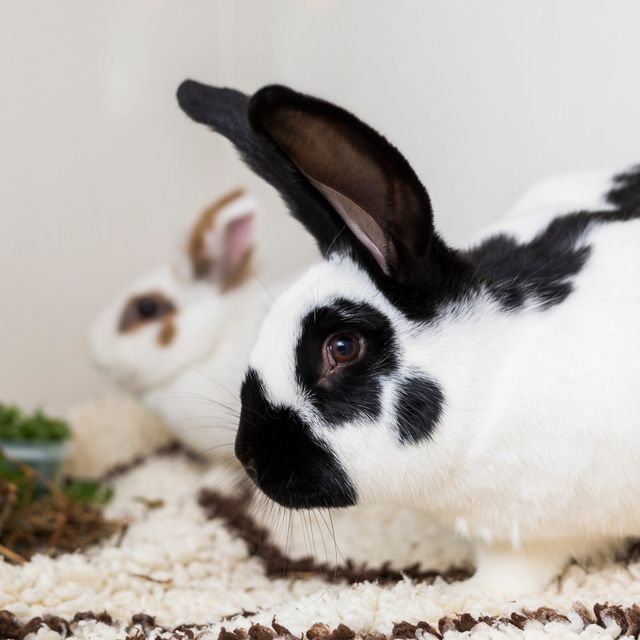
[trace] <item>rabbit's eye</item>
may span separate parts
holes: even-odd
[[[172,301],[159,292],[151,292],[151,293],[139,295],[132,298],[127,303],[120,319],[119,328],[120,332],[128,332],[134,330],[148,322],[158,320],[176,312],[176,308]]]
[[[325,350],[328,361],[333,368],[356,361],[361,356],[363,343],[361,336],[357,334],[334,334],[325,342]]]
[[[160,308],[156,300],[152,298],[142,298],[137,301],[137,312],[141,318],[149,319],[154,317],[157,315]]]

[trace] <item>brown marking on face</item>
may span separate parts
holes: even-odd
[[[165,318],[161,329],[158,335],[157,341],[160,346],[165,347],[169,346],[175,338],[177,330],[174,321],[174,313]]]
[[[216,268],[212,258],[209,254],[206,242],[206,235],[213,229],[216,218],[225,206],[244,195],[244,189],[238,188],[223,196],[217,200],[206,209],[202,213],[200,217],[196,222],[189,237],[187,248],[192,267],[194,278],[205,278]]]
[[[131,333],[152,322],[172,316],[178,311],[174,303],[162,293],[155,291],[143,294],[135,295],[129,299],[120,317],[118,328],[119,333]]]

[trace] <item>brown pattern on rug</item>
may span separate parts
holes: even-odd
[[[107,483],[111,482],[142,465],[148,460],[155,457],[164,456],[180,455],[196,463],[203,464],[206,458],[186,447],[180,442],[174,439],[144,455],[137,456],[125,462],[117,464],[110,468],[97,479],[102,483]]]
[[[249,555],[260,558],[263,563],[266,575],[272,578],[322,578],[329,581],[343,580],[350,584],[362,582],[377,582],[381,584],[396,583],[405,577],[430,584],[439,576],[449,583],[467,579],[473,575],[473,569],[463,566],[450,568],[445,571],[422,569],[419,563],[396,569],[388,561],[377,567],[369,567],[364,563],[359,563],[347,558],[343,564],[332,567],[327,563],[321,563],[311,557],[294,558],[284,553],[281,547],[272,541],[271,531],[260,525],[250,513],[253,492],[247,486],[241,484],[234,495],[227,495],[214,489],[204,489],[199,493],[198,502],[209,518],[220,518],[231,532],[243,540],[247,546]],[[172,441],[146,455],[137,457],[125,463],[114,466],[101,477],[102,482],[110,482],[140,466],[149,458],[161,456],[181,455],[196,463],[203,463],[204,459],[177,441]]]
[[[396,583],[405,577],[430,584],[439,576],[449,583],[466,579],[473,575],[473,571],[467,567],[452,567],[445,571],[423,570],[419,563],[397,569],[392,567],[389,561],[378,567],[369,567],[364,563],[359,563],[347,558],[344,563],[333,567],[326,563],[322,563],[309,556],[297,559],[289,556],[272,540],[271,532],[267,528],[260,525],[250,513],[252,491],[242,487],[236,495],[226,495],[214,489],[205,489],[200,492],[199,502],[209,518],[220,518],[231,532],[241,538],[247,546],[250,556],[261,558],[267,576],[273,578],[289,577],[294,578],[322,578],[329,581],[343,580],[350,584],[362,582],[377,582],[381,584]]]
[[[395,624],[390,634],[360,633],[343,624],[333,629],[321,622],[316,623],[301,635],[308,640],[405,640],[422,639],[428,634],[441,640],[448,631],[468,632],[478,625],[483,624],[492,627],[505,626],[523,630],[528,623],[533,621],[544,625],[553,622],[569,624],[568,617],[550,608],[542,607],[535,610],[525,610],[500,618],[486,616],[474,617],[467,613],[456,616],[447,616],[440,619],[435,627],[424,621],[414,624],[404,621]],[[8,640],[20,640],[44,627],[65,637],[75,631],[79,623],[85,621],[94,621],[113,626],[117,625],[107,612],[97,614],[86,612],[78,613],[70,620],[55,616],[37,617],[22,623],[10,611],[0,611],[0,638]],[[581,618],[585,626],[595,625],[601,628],[609,628],[615,623],[621,631],[615,637],[640,638],[640,606],[634,605],[627,607],[605,604],[597,604],[590,610],[577,603],[573,609]],[[183,624],[173,629],[157,625],[153,617],[145,614],[136,614],[123,628],[125,640],[144,640],[161,636],[164,640],[197,640],[206,636],[210,629],[209,625]],[[247,629],[228,630],[224,627],[219,631],[217,640],[274,640],[279,637],[288,640],[299,640],[296,636],[274,618],[270,628],[256,623]]]
[[[466,633],[479,625],[522,631],[530,621],[542,624],[576,624],[579,616],[585,628],[590,625],[610,629],[617,624],[616,633],[610,636],[640,638],[640,606],[636,604],[630,606],[614,605],[605,602],[589,608],[576,603],[567,615],[552,608],[542,607],[533,610],[521,609],[504,617],[476,616],[466,613],[445,616],[430,622],[397,622],[388,635],[367,633],[343,624],[333,627],[318,621],[297,637],[274,619],[270,626],[253,624],[247,628],[236,627],[259,612],[246,611],[212,620],[207,624],[183,624],[173,627],[159,625],[153,616],[143,613],[132,616],[128,622],[113,619],[109,613],[78,612],[71,619],[53,615],[44,615],[21,621],[11,611],[0,611],[0,639],[21,640],[41,629],[57,633],[62,638],[70,636],[86,637],[87,629],[82,630],[81,625],[100,623],[109,626],[119,639],[128,640],[216,640],[273,640],[277,638],[317,640],[374,640],[442,638],[447,632]],[[266,575],[273,578],[287,577],[298,578],[320,577],[330,581],[338,579],[352,584],[365,581],[384,583],[397,582],[405,576],[417,582],[432,582],[439,575],[449,582],[469,577],[469,570],[461,568],[441,572],[421,569],[419,565],[396,569],[388,563],[376,568],[347,560],[336,569],[310,558],[294,559],[289,557],[272,540],[271,532],[251,516],[251,492],[246,489],[229,494],[205,488],[199,495],[199,503],[209,518],[219,518],[229,531],[244,541],[250,554],[259,558],[263,564]],[[107,476],[112,479],[138,466],[150,457],[169,455],[189,455],[180,446],[172,445],[111,471]],[[639,554],[640,545],[632,546],[627,556],[633,557]],[[227,626],[218,631],[220,623]]]

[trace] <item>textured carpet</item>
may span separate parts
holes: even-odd
[[[113,465],[166,440],[161,428],[145,421],[145,438],[132,438],[136,448],[112,440],[108,454],[87,466],[97,442],[89,436],[97,426],[112,427],[112,437],[125,439],[140,426],[141,416],[129,406],[114,412],[119,425],[111,425],[108,416],[114,404],[92,405],[73,415],[79,436],[72,463],[77,471],[107,473],[117,491],[108,515],[128,520],[126,533],[83,553],[51,558],[39,555],[23,566],[0,564],[0,638],[83,639],[150,638],[269,640],[275,636],[330,640],[401,638],[599,638],[638,637],[640,627],[640,563],[632,547],[623,559],[588,568],[572,565],[546,593],[516,601],[496,601],[468,591],[463,580],[470,572],[467,548],[420,514],[383,507],[291,514],[253,496],[232,463],[204,464],[171,447],[113,469]],[[108,457],[113,471],[107,471],[103,458]],[[103,433],[98,446],[108,446]]]

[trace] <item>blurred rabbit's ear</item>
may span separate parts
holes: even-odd
[[[222,197],[205,209],[195,223],[189,236],[188,253],[194,278],[208,280],[220,286],[223,291],[234,287],[245,281],[251,273],[251,261],[254,243],[255,220],[257,213],[256,202],[239,189]]]

